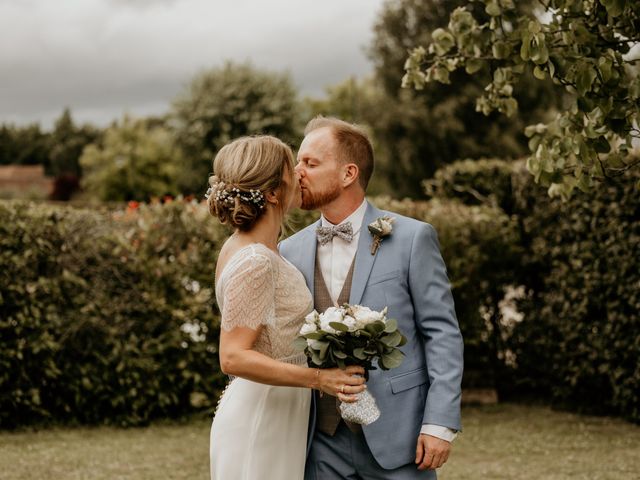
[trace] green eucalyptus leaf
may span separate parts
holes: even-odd
[[[396,331],[398,327],[398,323],[396,319],[387,319],[385,328],[384,329],[385,332],[390,333]]]
[[[364,352],[364,348],[355,348],[353,352],[354,357],[361,360],[366,360],[367,356]]]
[[[340,332],[348,332],[349,330],[347,326],[342,323],[338,322],[329,322],[329,326],[330,326],[334,329]]]
[[[293,345],[296,350],[303,351],[305,350],[307,346],[307,342],[305,338],[303,337],[298,337],[293,341]]]
[[[392,352],[381,357],[380,362],[380,366],[385,370],[391,369],[400,366],[404,358],[404,354],[398,349],[392,350]]]

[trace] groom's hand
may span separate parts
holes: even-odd
[[[420,434],[418,438],[416,450],[416,457],[415,462],[418,466],[418,470],[436,469],[442,466],[447,460],[449,456],[451,446],[450,442],[441,439],[427,434]]]

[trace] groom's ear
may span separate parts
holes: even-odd
[[[344,188],[346,188],[358,181],[359,173],[359,169],[357,165],[352,163],[350,163],[343,166],[341,175],[342,175],[341,179]]]

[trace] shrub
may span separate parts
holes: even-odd
[[[513,210],[512,176],[515,168],[522,163],[495,159],[482,159],[480,160],[463,160],[455,162],[440,169],[436,172],[433,178],[423,181],[423,185],[428,196],[438,198],[455,198],[468,205],[477,205],[481,204],[498,206],[510,215]]]
[[[114,214],[22,203],[0,203],[0,425],[7,427],[46,422],[141,424],[158,417],[174,417],[202,408],[211,408],[224,381],[218,367],[216,352],[218,319],[211,290],[216,254],[221,236],[211,222],[205,221],[206,211],[197,205],[179,204],[143,206]]]
[[[628,172],[625,176],[602,184],[588,195],[578,194],[567,202],[549,198],[546,190],[535,184],[521,163],[487,160],[457,162],[442,169],[426,185],[430,194],[443,198],[457,198],[471,205],[484,204],[499,205],[515,222],[520,244],[514,250],[522,252],[521,258],[512,264],[498,263],[495,268],[511,267],[500,274],[512,276],[512,284],[522,286],[523,296],[517,304],[523,319],[508,326],[502,318],[497,323],[503,331],[493,339],[500,342],[495,351],[504,363],[502,369],[504,379],[498,382],[502,396],[527,394],[544,395],[556,404],[578,410],[619,415],[637,422],[640,418],[640,364],[637,359],[640,348],[640,221],[640,203],[636,186],[640,173]]]
[[[523,236],[528,245],[525,265],[529,273],[528,294],[520,307],[527,320],[518,325],[509,343],[517,358],[514,384],[531,391],[547,393],[558,404],[580,410],[621,415],[636,422],[640,421],[640,317],[640,202],[634,182],[640,178],[640,173],[627,173],[626,178],[604,184],[589,195],[577,194],[567,202],[549,199],[545,192],[528,179],[515,189],[518,208],[521,212]]]

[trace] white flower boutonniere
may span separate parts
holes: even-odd
[[[384,215],[385,216],[377,218],[376,220],[368,225],[368,229],[373,236],[373,242],[371,246],[371,255],[375,255],[376,252],[379,247],[381,242],[383,238],[391,234],[393,229],[392,225],[396,218]]]

